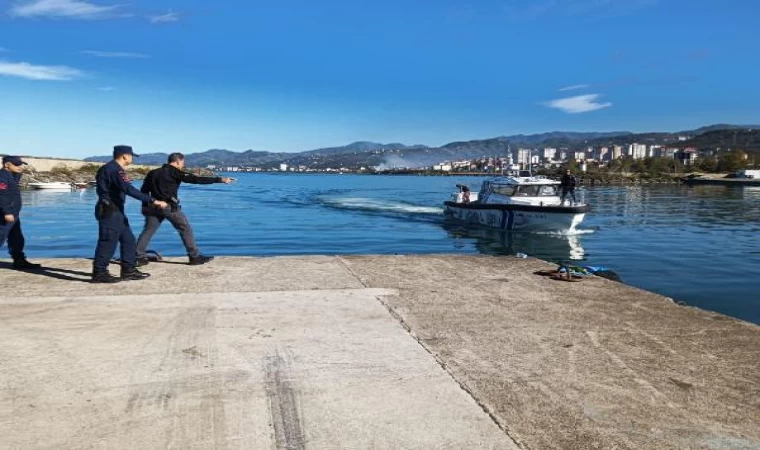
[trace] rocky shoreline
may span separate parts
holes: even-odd
[[[24,171],[20,184],[21,189],[28,189],[28,184],[34,182],[64,182],[71,183],[73,186],[84,185],[95,181],[95,177],[100,166],[94,164],[82,167],[78,169],[60,168],[43,172],[32,169],[28,169]],[[133,180],[143,180],[149,171],[158,167],[147,167],[127,168],[126,171],[128,177]],[[205,169],[189,169],[188,171],[194,174],[202,176],[218,176],[215,172]]]

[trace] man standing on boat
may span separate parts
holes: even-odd
[[[95,252],[92,279],[92,283],[112,283],[129,280],[140,280],[146,278],[150,275],[136,270],[136,256],[135,239],[124,211],[126,194],[145,203],[150,203],[159,208],[168,208],[167,203],[153,198],[141,192],[131,185],[131,181],[125,173],[125,168],[132,164],[134,157],[138,156],[133,153],[132,147],[124,145],[114,146],[113,155],[113,160],[100,168],[96,176],[96,187],[98,199],[95,210],[95,214],[99,227],[99,237]],[[108,271],[108,266],[119,243],[121,256],[121,277],[113,277]]]
[[[25,240],[22,231],[19,216],[22,205],[21,194],[19,184],[21,178],[22,166],[27,164],[17,156],[3,156],[2,161],[2,169],[0,169],[0,247],[7,241],[9,252],[13,260],[12,268],[19,270],[32,270],[41,268],[41,264],[35,264],[27,261],[24,252]]]
[[[231,183],[235,179],[224,177],[200,177],[184,171],[185,163],[185,156],[181,153],[171,153],[168,158],[167,164],[148,173],[143,183],[141,191],[154,197],[167,202],[171,208],[163,209],[156,208],[145,204],[142,211],[145,218],[145,224],[137,243],[137,262],[139,267],[149,263],[146,253],[151,239],[164,220],[168,220],[179,233],[189,258],[189,265],[199,265],[204,264],[212,260],[214,256],[206,256],[201,254],[196,244],[192,227],[182,211],[178,197],[178,190],[182,182],[193,184]]]
[[[561,195],[561,201],[560,205],[564,205],[566,197],[570,194],[571,201],[570,205],[573,206],[577,201],[575,195],[575,190],[577,183],[577,178],[572,174],[570,170],[567,170],[565,175],[563,175],[560,185],[562,190]]]

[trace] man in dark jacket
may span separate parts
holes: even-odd
[[[3,156],[2,161],[2,169],[0,169],[0,247],[7,241],[9,252],[13,260],[13,268],[19,270],[29,270],[38,269],[42,266],[27,261],[24,252],[25,240],[22,231],[19,216],[22,206],[21,194],[19,184],[21,178],[22,166],[27,164],[17,156]]]
[[[138,266],[149,264],[146,252],[151,239],[164,220],[168,220],[179,233],[189,258],[189,265],[199,265],[204,264],[212,260],[212,256],[201,255],[195,241],[193,230],[181,208],[178,196],[178,190],[181,183],[204,184],[222,183],[229,184],[235,179],[224,177],[200,177],[184,171],[185,159],[181,153],[173,153],[169,155],[167,164],[148,173],[141,188],[142,192],[169,203],[170,208],[160,210],[145,204],[142,211],[145,218],[145,224],[142,232],[138,239],[137,248]]]
[[[564,205],[565,199],[569,193],[571,199],[571,206],[576,203],[575,190],[577,183],[576,177],[572,174],[570,170],[567,170],[565,175],[563,175],[560,185],[562,190],[561,197],[561,205]]]
[[[120,145],[114,147],[113,160],[100,168],[96,176],[96,186],[98,201],[96,205],[95,214],[99,227],[99,237],[95,253],[92,278],[93,283],[112,283],[124,280],[138,280],[146,278],[150,275],[136,270],[136,258],[135,239],[124,211],[126,194],[145,203],[149,203],[158,208],[168,208],[167,203],[156,199],[137,190],[131,183],[125,172],[125,168],[131,164],[136,156],[130,146]],[[120,244],[121,262],[121,278],[109,275],[108,266],[115,253],[117,244]]]

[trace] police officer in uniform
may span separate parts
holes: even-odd
[[[13,268],[19,270],[30,270],[39,269],[41,265],[27,261],[24,252],[25,240],[22,231],[19,216],[22,206],[21,194],[19,184],[21,178],[22,166],[27,164],[17,156],[3,156],[2,161],[2,169],[0,169],[0,247],[7,241],[9,252],[13,260]]]
[[[119,145],[114,147],[113,160],[100,168],[96,176],[96,184],[98,199],[95,211],[95,215],[99,225],[99,237],[96,248],[93,267],[92,282],[97,283],[112,283],[124,280],[138,280],[146,278],[150,275],[136,270],[136,242],[127,218],[124,212],[125,194],[145,203],[149,203],[159,208],[164,208],[168,206],[166,202],[153,199],[150,195],[144,194],[131,185],[130,181],[125,172],[125,168],[131,164],[136,156],[130,146]],[[115,252],[117,244],[120,244],[121,262],[121,274],[120,278],[112,276],[108,271],[108,265]]]

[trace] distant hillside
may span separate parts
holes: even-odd
[[[344,146],[324,148],[295,153],[260,151],[249,150],[242,152],[219,149],[214,149],[199,153],[187,154],[187,165],[191,167],[203,167],[209,165],[234,166],[246,166],[271,168],[283,163],[293,166],[306,166],[317,169],[348,167],[352,168],[365,167],[369,168],[414,167],[428,166],[447,160],[457,160],[496,156],[502,157],[519,148],[541,148],[546,147],[579,149],[591,146],[642,144],[676,145],[680,147],[715,148],[744,148],[748,150],[758,150],[760,126],[755,125],[741,126],[725,124],[717,124],[696,129],[671,133],[666,132],[634,133],[626,131],[606,132],[567,132],[559,131],[527,135],[521,134],[485,139],[452,142],[440,147],[394,143],[386,144],[363,141],[355,142]],[[140,164],[156,165],[165,163],[168,155],[164,153],[151,153],[144,155],[138,160]],[[87,157],[88,161],[109,161],[110,157]],[[683,137],[688,137],[688,141],[678,141]]]
[[[724,150],[733,149],[739,149],[747,151],[760,151],[760,128],[752,129],[744,129],[735,128],[731,129],[724,129],[706,132],[686,141],[679,143],[681,146],[698,148],[698,150],[713,149],[719,148]]]
[[[242,152],[236,152],[228,150],[218,149],[212,149],[205,152],[186,154],[186,164],[190,167],[203,167],[210,164],[217,165],[222,165],[253,166],[277,162],[292,156],[292,153],[275,153],[264,151],[257,151],[249,150]],[[160,165],[167,162],[168,153],[149,153],[143,154],[137,159],[138,164],[153,165]],[[87,161],[102,162],[106,162],[111,160],[111,156],[97,156],[84,159]]]
[[[633,133],[627,131],[607,132],[568,132],[557,131],[545,133],[528,135],[520,134],[516,135],[501,137],[513,143],[529,146],[538,145],[542,145],[548,142],[582,142],[592,140],[624,136],[628,136]]]

